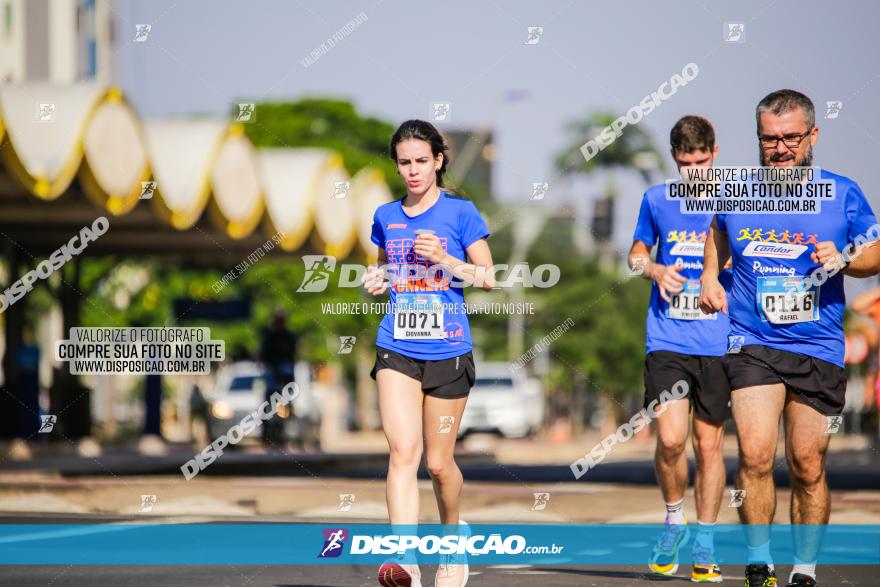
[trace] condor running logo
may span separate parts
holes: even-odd
[[[342,528],[323,529],[324,538],[323,547],[317,558],[335,558],[340,556],[344,549],[345,542],[348,537],[348,532]]]
[[[740,241],[744,240],[765,242],[770,243],[781,243],[797,245],[807,245],[819,243],[817,234],[812,234],[806,235],[801,232],[791,233],[788,229],[777,234],[775,230],[767,230],[766,232],[760,228],[754,229],[744,228],[740,230],[736,240]]]
[[[702,257],[704,252],[704,245],[707,235],[706,231],[697,232],[695,231],[678,231],[672,230],[667,233],[666,243],[674,243],[668,253],[673,256],[697,256]]]
[[[804,245],[797,245],[781,243],[769,243],[756,241],[752,241],[746,247],[743,252],[743,256],[758,257],[768,257],[773,258],[796,259],[809,248]]]
[[[678,243],[704,243],[707,237],[707,231],[702,231],[698,233],[695,231],[673,231],[668,232],[666,240],[667,243],[671,242]]]
[[[704,243],[698,242],[679,242],[674,244],[670,251],[670,255],[677,256],[697,256],[702,257],[704,253]]]

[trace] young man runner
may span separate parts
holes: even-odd
[[[785,449],[791,484],[791,524],[827,525],[831,508],[824,467],[828,442],[828,416],[839,415],[844,407],[846,380],[843,367],[844,343],[842,320],[845,303],[842,274],[860,278],[875,274],[880,266],[880,247],[861,246],[847,266],[839,252],[860,235],[876,234],[876,218],[858,185],[848,178],[821,169],[818,179],[835,183],[836,198],[822,200],[819,214],[717,214],[706,244],[700,305],[707,313],[730,313],[732,343],[736,341],[738,352],[728,355],[733,414],[740,448],[740,465],[736,488],[746,491],[739,513],[742,522],[749,525],[749,561],[744,584],[748,587],[774,587],[777,583],[769,546],[769,527],[775,515],[776,501],[773,473],[780,417],[784,419]],[[818,138],[814,106],[808,97],[793,90],[779,90],[763,98],[755,109],[762,166],[808,168],[812,163],[812,149]],[[796,557],[788,586],[815,586],[818,537],[807,528],[796,529],[795,537],[806,535],[796,546]],[[718,279],[719,269],[732,255],[733,281],[729,296]],[[810,279],[807,287],[793,287],[821,269],[826,279]]]
[[[630,268],[654,282],[648,314],[645,372],[645,406],[660,398],[660,391],[671,389],[677,381],[685,381],[689,386],[688,402],[672,402],[657,420],[658,438],[655,459],[656,473],[666,505],[666,527],[653,552],[649,566],[656,575],[674,575],[679,569],[679,550],[688,538],[683,498],[688,484],[686,446],[690,425],[690,411],[693,407],[693,441],[697,464],[695,487],[699,528],[693,547],[694,564],[691,577],[694,582],[721,582],[723,577],[714,557],[713,533],[725,481],[722,453],[723,424],[730,414],[728,384],[723,364],[728,326],[727,315],[705,315],[698,309],[699,283],[704,245],[712,214],[684,214],[679,211],[679,202],[666,200],[666,183],[651,187],[644,195],[629,257]],[[702,116],[685,116],[675,124],[670,133],[671,155],[679,169],[712,166],[718,151],[712,124]],[[650,250],[657,243],[656,261],[650,260]]]

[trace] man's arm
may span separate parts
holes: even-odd
[[[730,251],[729,244],[726,233],[719,230],[715,219],[713,219],[704,248],[703,271],[703,277],[707,276],[716,278],[717,280],[721,270],[727,263],[730,258]]]
[[[857,248],[855,252],[851,255],[851,263],[841,272],[846,275],[859,278],[869,277],[880,273],[880,247],[877,241],[873,241]]]
[[[650,250],[644,242],[635,240],[628,254],[628,267],[636,274],[647,279],[653,279],[650,276],[651,266],[654,265],[650,255]]]
[[[837,269],[845,275],[858,278],[870,277],[880,272],[880,248],[877,241],[868,242],[853,249],[852,245],[848,245],[842,254],[838,252],[836,245],[831,241],[824,241],[815,244],[811,258],[813,262],[822,264],[824,269],[829,272]],[[848,260],[849,264],[840,271],[840,267]]]
[[[631,270],[640,269],[638,275],[645,279],[656,281],[662,298],[668,302],[672,301],[668,293],[678,293],[682,290],[682,286],[687,279],[679,274],[680,268],[676,266],[668,266],[653,262],[650,256],[650,250],[647,244],[639,240],[635,240],[628,255],[628,263]]]
[[[726,293],[718,279],[721,268],[725,266],[730,257],[730,251],[726,233],[719,230],[715,219],[713,219],[704,247],[703,271],[701,277],[701,293],[699,303],[702,311],[708,315],[720,311],[726,314],[728,310]]]

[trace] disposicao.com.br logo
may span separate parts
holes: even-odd
[[[345,541],[348,537],[348,532],[343,528],[331,528],[323,530],[324,538],[323,546],[317,558],[337,558],[343,553]]]
[[[511,534],[504,536],[499,533],[466,535],[462,534],[426,534],[422,535],[410,534],[349,534],[342,528],[324,529],[323,546],[318,558],[338,557],[343,551],[346,541],[350,542],[349,555],[462,555],[472,556],[489,555],[504,555],[508,556],[540,554],[560,554],[565,547],[554,545],[528,546],[525,536],[518,534]]]
[[[495,264],[488,266],[477,266],[473,274],[460,277],[456,276],[451,266],[416,260],[416,262],[406,263],[389,263],[376,267],[381,273],[383,283],[400,291],[432,291],[468,287],[481,287],[490,277],[496,288],[512,288],[518,286],[528,288],[551,288],[560,282],[561,272],[559,266],[552,264],[541,264],[531,268],[525,261],[513,265]],[[338,264],[335,257],[327,255],[304,255],[302,258],[305,270],[302,282],[297,289],[298,293],[323,293],[333,282],[337,288],[361,288],[369,267],[361,264]]]

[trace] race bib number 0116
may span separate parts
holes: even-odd
[[[394,314],[394,338],[405,340],[430,339],[443,339],[444,335],[443,318],[443,311],[439,294],[398,294]]]
[[[699,307],[699,299],[701,288],[699,280],[688,280],[683,286],[682,292],[677,294],[671,295],[671,301],[668,305],[667,310],[667,316],[672,319],[681,320],[717,320],[717,313],[710,314],[706,314],[701,311]]]
[[[762,320],[775,324],[789,324],[815,321],[819,320],[819,289],[815,287],[799,289],[806,280],[802,277],[794,276],[790,277],[760,277],[757,281],[757,301]]]

